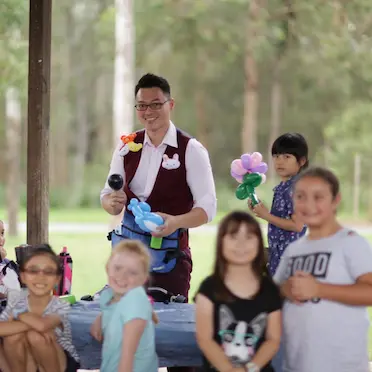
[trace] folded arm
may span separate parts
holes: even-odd
[[[319,287],[318,291],[319,297],[330,301],[339,302],[347,305],[358,306],[372,306],[372,273],[367,273],[367,274],[360,276],[357,280],[355,284],[347,285],[339,285],[323,283],[319,283]]]
[[[30,326],[20,321],[8,320],[10,321],[4,321],[0,322],[0,337],[5,337],[14,335],[20,333],[26,332],[30,330],[31,328]]]
[[[19,320],[23,323],[27,325],[32,329],[36,330],[37,332],[44,333],[48,331],[56,328],[62,325],[62,321],[60,315],[55,314],[42,317],[32,313],[28,312],[19,315]]]

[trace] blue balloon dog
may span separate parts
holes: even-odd
[[[158,227],[164,224],[164,221],[162,217],[155,213],[151,212],[151,208],[149,204],[145,202],[139,202],[136,198],[132,198],[128,206],[128,210],[132,212],[135,218],[135,221],[142,230],[149,233],[156,232]],[[161,248],[162,238],[152,237],[150,246],[153,248]]]

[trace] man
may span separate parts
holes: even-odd
[[[161,249],[151,249],[151,235],[142,231],[134,221],[132,213],[126,207],[122,223],[122,237],[139,239],[148,245],[154,262],[151,272],[151,284],[165,289],[176,295],[180,294],[188,298],[192,266],[188,237],[188,229],[202,225],[212,220],[216,213],[216,194],[212,170],[207,150],[197,141],[174,126],[169,117],[174,106],[169,84],[166,79],[152,74],[146,74],[139,80],[135,90],[136,110],[139,121],[144,125],[144,130],[138,131],[135,136],[129,136],[114,150],[109,175],[120,174],[124,180],[124,190],[112,191],[107,182],[101,193],[101,202],[104,209],[111,215],[119,215],[132,199],[136,198],[149,204],[153,212],[159,213],[165,222],[154,236],[163,238]],[[122,151],[125,140],[136,143],[129,151]],[[192,369],[180,367],[169,369],[173,371],[188,371]]]

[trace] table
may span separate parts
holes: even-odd
[[[202,365],[202,361],[201,354],[196,342],[195,335],[194,305],[190,304],[170,303],[171,304],[155,303],[154,308],[160,320],[158,325],[156,325],[156,347],[159,360],[159,367],[190,366],[196,367]],[[88,369],[99,369],[101,360],[101,344],[90,336],[90,327],[96,317],[99,313],[99,303],[96,301],[91,302],[87,301],[79,301],[71,307],[69,318],[72,328],[73,342],[81,359],[81,368]]]

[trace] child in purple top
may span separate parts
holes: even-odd
[[[253,208],[254,215],[268,221],[269,264],[268,268],[271,275],[274,275],[279,263],[281,257],[289,244],[305,234],[306,228],[302,222],[296,217],[293,211],[292,192],[292,187],[297,174],[308,166],[308,146],[305,139],[301,134],[295,133],[285,133],[276,139],[272,146],[272,154],[275,171],[282,181],[274,189],[274,193],[272,205],[270,212],[261,202]]]
[[[294,213],[292,200],[293,186],[296,176],[304,169],[308,167],[308,146],[304,137],[298,133],[285,133],[276,139],[272,146],[272,154],[275,171],[282,181],[273,189],[274,193],[272,205],[270,212],[261,202],[253,208],[249,203],[249,206],[256,216],[268,221],[268,232],[269,260],[268,269],[271,275],[274,275],[284,252],[288,245],[302,236],[306,233],[306,227],[298,218]],[[281,346],[273,361],[273,367],[276,372],[282,372],[283,351]]]

